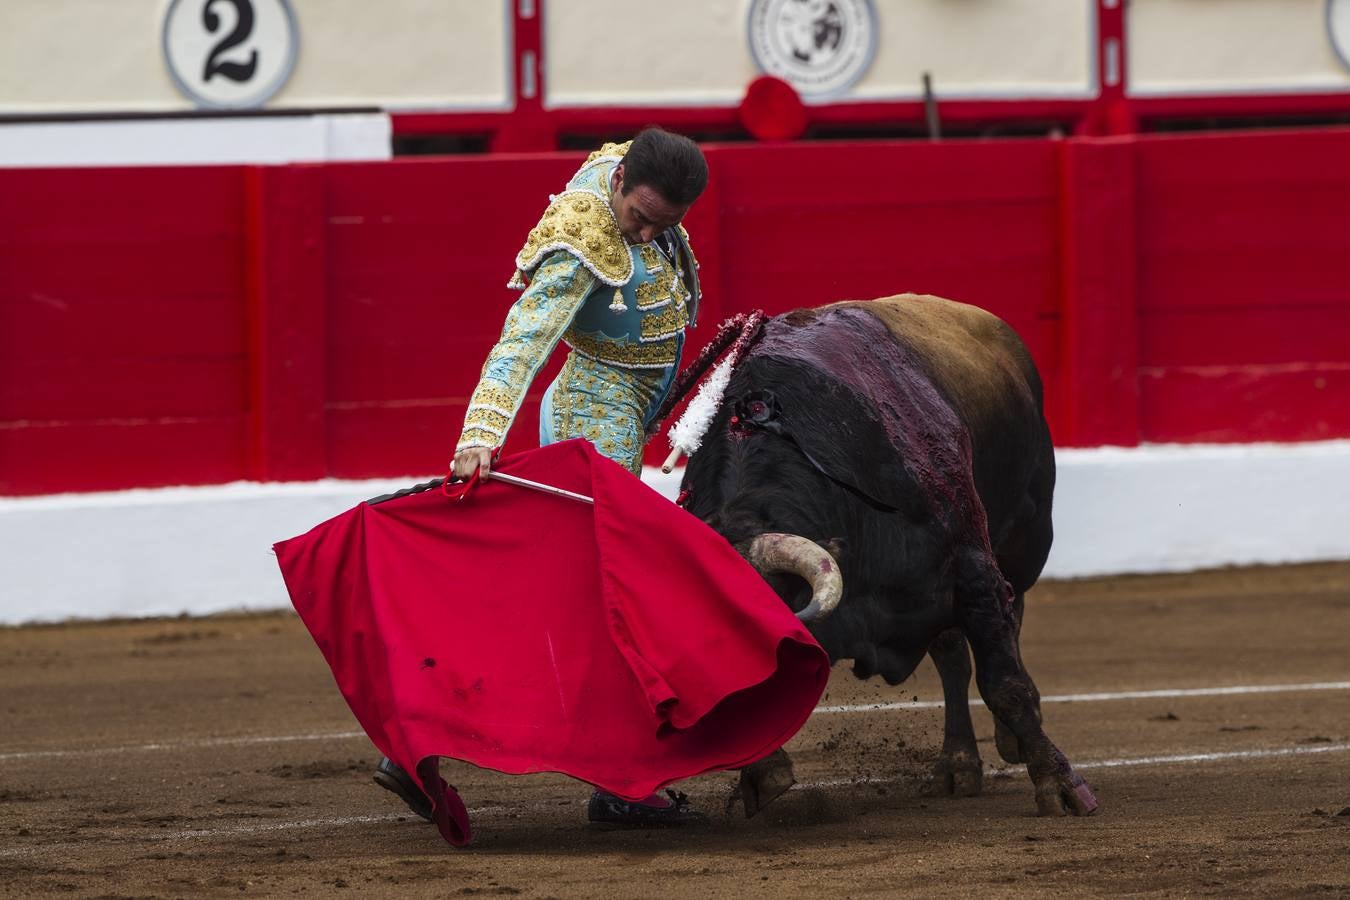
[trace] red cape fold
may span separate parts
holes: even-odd
[[[826,654],[765,582],[717,533],[599,454],[584,440],[570,440],[503,459],[495,470],[595,497],[594,506],[488,479],[458,501],[435,489],[356,507],[274,547],[293,603],[324,656],[352,711],[378,750],[419,779],[434,803],[437,826],[451,844],[467,844],[471,834],[464,805],[437,773],[437,757],[450,757],[511,774],[558,771],[635,801],[688,776],[749,765],[782,745],[801,728],[825,688],[830,668]]]

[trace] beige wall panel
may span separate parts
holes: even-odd
[[[547,106],[681,104],[725,104],[738,102],[745,86],[757,73],[744,35],[748,1],[720,2],[713,0],[681,0],[677,2],[634,4],[625,0],[554,0],[545,4],[543,26],[544,89]]]
[[[853,94],[860,97],[920,96],[922,72],[931,72],[938,96],[1002,97],[1089,96],[1095,93],[1095,4],[1089,0],[876,0],[881,31],[877,57],[867,75],[854,87]]]
[[[267,105],[292,107],[354,105],[394,108],[508,108],[512,104],[508,69],[511,57],[510,0],[291,0],[300,31],[298,63],[289,81]],[[167,0],[0,0],[0,114],[104,111],[153,111],[187,109],[193,105],[177,91],[166,69],[159,42]]]
[[[274,101],[292,105],[378,104],[395,109],[407,107],[512,107],[508,77],[511,54],[510,0],[292,0],[301,31],[300,60],[293,77]]]
[[[877,53],[870,69],[846,96],[856,98],[903,98],[920,96],[922,71],[932,71],[940,95],[983,97],[1026,96],[1089,96],[1094,92],[1095,6],[1092,0],[875,0],[879,31]],[[545,90],[549,106],[673,104],[734,104],[740,101],[747,83],[758,75],[746,35],[750,0],[684,0],[680,3],[644,5],[639,18],[626,0],[554,0],[546,5],[544,24]],[[616,38],[619,29],[629,29],[627,41]]]
[[[146,110],[190,108],[188,102],[177,92],[164,66],[159,42],[163,7],[158,0],[0,0],[0,111],[7,113],[115,110]]]
[[[1326,0],[1135,0],[1127,6],[1128,86],[1131,95],[1194,93],[1248,93],[1261,91],[1350,90],[1350,73],[1339,63],[1326,30]]]

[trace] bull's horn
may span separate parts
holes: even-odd
[[[798,575],[812,586],[813,595],[807,606],[795,615],[802,621],[809,623],[823,618],[833,611],[841,599],[843,588],[842,576],[836,563],[829,553],[813,542],[799,535],[780,533],[766,533],[757,536],[746,544],[742,555],[762,576],[774,572],[786,572]]]

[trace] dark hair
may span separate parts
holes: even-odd
[[[622,161],[624,168],[623,191],[625,195],[638,186],[647,185],[673,206],[688,206],[698,198],[706,187],[708,176],[707,164],[700,149],[692,140],[656,127],[648,127],[635,137]]]

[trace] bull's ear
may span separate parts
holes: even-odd
[[[877,415],[857,393],[834,380],[810,379],[775,386],[778,414],[775,421],[778,432],[792,441],[812,465],[828,477],[879,506],[901,511],[912,518],[923,518],[930,514],[917,484],[907,468],[901,452],[883,427]]]

